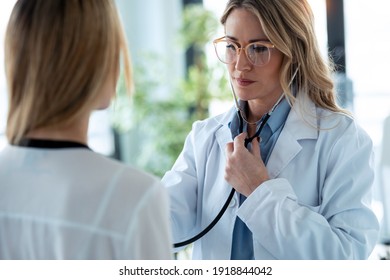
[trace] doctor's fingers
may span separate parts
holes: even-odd
[[[226,155],[230,155],[232,154],[234,150],[234,146],[233,142],[229,142],[231,143],[227,143],[226,146]]]
[[[247,150],[245,146],[245,140],[247,137],[247,133],[245,132],[238,135],[234,138],[234,151]]]
[[[259,138],[257,137],[255,137],[252,141],[251,149],[250,150],[251,154],[255,156],[256,158],[260,159],[261,157],[261,152],[259,142]]]
[[[234,138],[234,142],[227,143],[226,146],[226,154],[229,155],[230,155],[237,150],[241,149],[243,146],[245,149],[245,143],[246,133],[242,133],[240,134]]]
[[[229,147],[230,151],[230,153],[235,152],[239,152],[244,154],[244,155],[250,152],[256,159],[260,159],[261,158],[261,154],[259,142],[259,137],[255,137],[250,144],[251,144],[249,149],[248,150],[246,146],[245,148],[245,142],[247,137],[247,133],[241,133],[235,138],[233,143],[234,147]]]

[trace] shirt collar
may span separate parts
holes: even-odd
[[[291,107],[289,103],[286,98],[283,98],[280,103],[275,109],[268,121],[267,124],[269,126],[272,131],[272,133],[276,132],[285,122],[290,111]]]
[[[289,103],[285,97],[281,101],[272,113],[270,117],[267,122],[266,126],[267,126],[271,129],[272,133],[276,132],[285,122],[290,111],[291,107]],[[233,140],[239,133],[239,120],[238,113],[234,114],[229,124],[230,129],[232,133]],[[247,106],[247,102],[239,100],[239,106],[245,110]],[[244,126],[245,128],[245,123]]]

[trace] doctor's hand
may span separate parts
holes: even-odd
[[[255,138],[252,142],[252,147],[250,151],[244,145],[247,134],[245,133],[240,133],[234,140],[234,142],[228,143],[226,147],[226,152],[227,158],[224,179],[238,192],[247,197],[262,183],[267,180],[269,180],[268,172],[261,158],[259,141]]]

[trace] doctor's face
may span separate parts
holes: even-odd
[[[228,69],[235,92],[239,99],[247,101],[251,104],[259,103],[264,108],[271,106],[276,102],[282,92],[282,90],[279,79],[283,56],[281,52],[275,48],[266,48],[259,45],[253,44],[248,47],[248,57],[244,49],[248,44],[256,42],[265,42],[265,45],[272,45],[264,32],[259,20],[254,14],[243,8],[237,8],[231,12],[226,21],[225,28],[226,39],[232,42],[239,48],[243,48],[235,60],[228,64]],[[255,60],[254,57],[261,55],[265,57],[264,60]],[[269,52],[269,62],[268,59],[264,52]],[[230,50],[229,44],[226,50]]]

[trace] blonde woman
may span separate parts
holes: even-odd
[[[114,96],[119,72],[120,60],[122,56],[128,87],[131,87],[130,64],[124,35],[114,2],[110,0],[52,0],[48,1],[30,0],[18,0],[14,8],[7,28],[5,44],[6,72],[9,95],[9,110],[7,128],[8,145],[0,154],[0,259],[171,259],[171,240],[168,216],[168,198],[165,190],[157,179],[145,173],[95,153],[88,147],[87,138],[88,121],[92,111],[106,108]]]
[[[378,222],[370,206],[371,185],[373,181],[372,144],[370,137],[358,126],[352,116],[337,106],[330,68],[320,54],[314,32],[312,11],[306,0],[229,0],[221,20],[226,34],[214,41],[216,55],[227,67],[236,105],[224,114],[194,123],[193,127],[185,142],[183,150],[173,167],[163,178],[171,199],[171,215],[175,247],[182,248],[189,242],[194,242],[193,259],[367,259],[376,244],[378,232]],[[198,239],[197,234],[207,227],[219,213],[223,215],[210,230]],[[226,201],[226,211],[220,211]],[[227,200],[230,193],[233,200]]]

